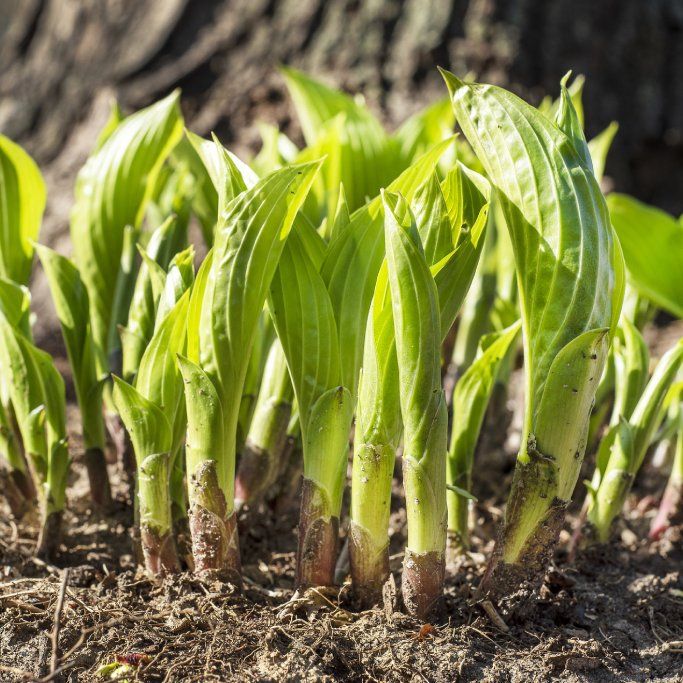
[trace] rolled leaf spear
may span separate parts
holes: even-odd
[[[605,201],[595,178],[589,151],[569,94],[564,86],[555,122],[511,93],[494,86],[465,83],[449,72],[441,71],[449,89],[456,118],[497,192],[513,245],[522,313],[526,379],[525,418],[521,445],[503,527],[479,590],[482,597],[499,598],[514,592],[523,582],[539,580],[552,555],[580,470],[584,454],[589,415],[623,300],[623,258],[612,230]]]

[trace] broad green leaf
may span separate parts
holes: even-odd
[[[293,69],[285,68],[283,72],[287,86],[294,103],[309,148],[300,155],[299,161],[325,157],[318,185],[313,187],[320,204],[327,207],[325,215],[331,216],[336,208],[340,183],[344,186],[349,207],[352,211],[363,205],[368,197],[374,196],[403,170],[406,164],[401,158],[398,142],[388,136],[383,127],[364,105],[341,92],[328,87]]]
[[[565,346],[585,332],[610,326],[621,305],[622,292],[616,290],[614,267],[618,258],[605,202],[597,182],[572,142],[559,128],[529,105],[505,90],[492,86],[463,83],[450,73],[443,72],[450,91],[456,116],[468,140],[483,163],[500,200],[510,234],[516,262],[522,310],[527,374],[526,431],[533,433],[541,397],[551,364]],[[563,90],[563,107],[571,106]]]
[[[342,383],[337,328],[331,301],[324,282],[309,255],[300,232],[295,230],[290,233],[270,288],[269,309],[286,356],[302,419],[302,431],[305,441],[311,408],[321,395]]]
[[[75,202],[71,217],[71,235],[74,248],[74,258],[89,294],[92,331],[100,362],[104,364],[107,352],[107,339],[124,241],[125,226],[139,227],[161,166],[182,135],[182,121],[178,103],[178,93],[175,92],[163,100],[124,119],[101,147],[89,159],[78,175],[75,192]]]
[[[324,125],[341,113],[359,116],[369,116],[367,110],[348,95],[311,78],[302,72],[289,67],[282,67],[281,70],[287,87],[296,109],[298,118],[308,145],[313,145],[320,135]]]
[[[607,198],[611,220],[623,250],[629,282],[644,296],[676,317],[683,318],[683,226],[671,216],[660,210],[642,203],[635,199],[626,195],[612,193]]]
[[[39,232],[46,201],[45,185],[39,169],[31,157],[18,145],[0,134],[0,276],[24,285],[28,283],[31,271],[33,255],[33,241],[38,239]]]
[[[428,263],[432,264],[438,262],[452,251],[454,243],[457,243],[457,235],[454,240],[454,231],[438,176],[435,171],[430,177],[418,190],[410,205],[412,209]]]

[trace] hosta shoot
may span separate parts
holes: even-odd
[[[603,542],[608,540],[614,519],[620,514],[637,473],[644,460],[647,449],[661,420],[663,403],[683,361],[683,340],[681,340],[662,357],[646,387],[640,396],[630,416],[622,419],[607,433],[599,451],[594,479],[589,489],[589,504],[587,516],[588,539]]]
[[[471,499],[472,470],[476,448],[487,407],[501,366],[515,344],[521,325],[517,322],[500,332],[492,333],[482,338],[479,355],[459,379],[455,387],[452,401],[453,413],[447,472],[448,494],[448,531],[455,536],[456,544],[465,549],[469,547],[469,511]]]
[[[111,492],[105,457],[105,433],[101,399],[102,377],[98,376],[95,351],[90,325],[88,295],[79,273],[72,261],[45,246],[39,245],[37,251],[46,274],[62,332],[73,376],[77,401],[80,409],[83,440],[85,451],[84,458],[89,480],[91,497],[94,504],[105,509],[111,505]]]
[[[286,278],[280,271],[271,291],[270,310],[286,356],[299,409],[304,455],[304,484],[300,518],[297,580],[300,585],[328,585],[334,582],[339,517],[345,480],[348,440],[362,357],[366,320],[384,251],[383,211],[381,198],[377,197],[350,215],[348,224],[332,229],[333,236],[327,248],[315,231],[305,224],[287,249]],[[439,159],[450,145],[450,140],[436,145],[390,184],[391,190],[401,190],[410,200],[433,171]],[[452,278],[445,286],[457,286],[457,278]]]
[[[21,329],[12,325],[4,314],[0,314],[0,346],[2,378],[8,387],[26,455],[38,488],[41,516],[41,527],[36,553],[41,556],[53,557],[60,542],[62,515],[66,501],[66,485],[70,461],[66,434],[65,393],[64,381],[54,365],[52,358],[34,345]]]
[[[571,98],[564,86],[554,121],[502,88],[466,83],[443,71],[458,122],[497,191],[515,256],[522,318],[526,384],[524,429],[511,493],[508,501],[503,529],[481,587],[482,594],[505,596],[526,579],[537,579],[546,566],[555,544],[577,479],[584,452],[589,415],[614,328],[619,315],[623,293],[622,259],[614,240],[605,201],[593,173],[589,152]]]
[[[399,195],[384,193],[387,266],[393,311],[401,413],[404,429],[403,470],[408,526],[408,536],[403,567],[402,590],[404,603],[410,613],[420,618],[427,618],[441,598],[445,569],[446,519],[446,480],[447,414],[444,394],[441,384],[440,356],[441,324],[437,286],[428,266],[417,229],[408,207]]]
[[[143,356],[133,385],[115,376],[113,400],[131,439],[137,464],[137,488],[142,548],[147,570],[154,575],[162,575],[178,571],[179,563],[173,532],[170,487],[172,468],[178,445],[174,441],[174,435],[183,432],[185,411],[181,408],[183,389],[176,356],[185,351],[189,294],[187,291],[158,326]],[[181,420],[181,429],[175,423]]]
[[[216,152],[222,165],[218,219],[213,250],[200,269],[193,292],[189,316],[188,356],[179,360],[185,384],[188,423],[186,455],[193,555],[196,570],[228,570],[238,580],[240,567],[234,500],[234,476],[238,421],[245,380],[257,327],[270,284],[295,217],[307,194],[320,162],[290,166],[274,172],[248,188],[237,167],[222,146],[216,145]]]
[[[391,487],[396,453],[402,431],[392,306],[387,270],[384,264],[378,276],[368,317],[356,416],[349,544],[354,592],[365,605],[377,602],[381,596],[381,589],[389,574],[389,542],[388,535]],[[471,282],[484,241],[484,231],[487,225],[488,207],[482,194],[473,193],[474,199],[466,201],[467,211],[463,211],[463,192],[449,193],[449,181],[457,174],[456,184],[467,183],[466,179],[459,178],[460,170],[457,166],[441,186],[435,172],[418,188],[412,203],[416,223],[429,265],[437,280],[442,335],[448,332]],[[462,213],[467,230],[461,239],[462,220],[453,217]]]

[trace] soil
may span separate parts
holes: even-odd
[[[655,544],[644,539],[664,482],[661,473],[649,469],[641,479],[617,538],[610,544],[581,554],[571,564],[561,546],[534,601],[505,621],[472,602],[472,595],[483,571],[511,475],[513,458],[495,449],[479,455],[489,463],[486,480],[474,481],[479,498],[472,552],[449,558],[444,609],[432,624],[423,624],[402,614],[398,599],[405,520],[399,482],[395,482],[392,523],[392,581],[385,586],[383,607],[357,612],[347,581],[334,590],[294,591],[297,509],[276,514],[267,508],[243,513],[240,521],[245,581],[243,594],[217,576],[200,580],[188,572],[155,583],[136,566],[130,531],[132,516],[126,480],[117,465],[110,467],[117,509],[108,520],[96,516],[87,499],[87,479],[81,462],[74,465],[64,539],[54,566],[31,558],[37,532],[29,520],[13,521],[5,508],[0,509],[0,681],[388,681],[683,681],[683,527],[673,527]],[[97,673],[105,664],[130,661],[129,669],[118,667],[109,680]],[[565,547],[574,518],[570,518],[562,535]]]

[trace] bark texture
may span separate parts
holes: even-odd
[[[595,134],[615,118],[622,124],[608,168],[618,187],[680,213],[683,200],[678,190],[683,182],[683,2],[679,0],[554,0],[287,0],[4,0],[0,5],[0,130],[24,144],[43,164],[49,162],[53,185],[60,177],[70,189],[74,175],[106,114],[106,99],[114,92],[126,109],[145,105],[176,87],[183,88],[185,114],[191,127],[204,135],[213,129],[227,142],[249,147],[256,141],[255,119],[263,118],[290,127],[291,110],[275,67],[282,62],[301,67],[353,90],[362,89],[370,103],[394,123],[429,99],[446,93],[435,68],[438,64],[460,73],[474,72],[482,79],[507,84],[533,99],[558,89],[558,79],[570,68],[589,77],[585,95],[589,134]],[[52,200],[50,210],[56,232],[63,231],[71,196]]]

